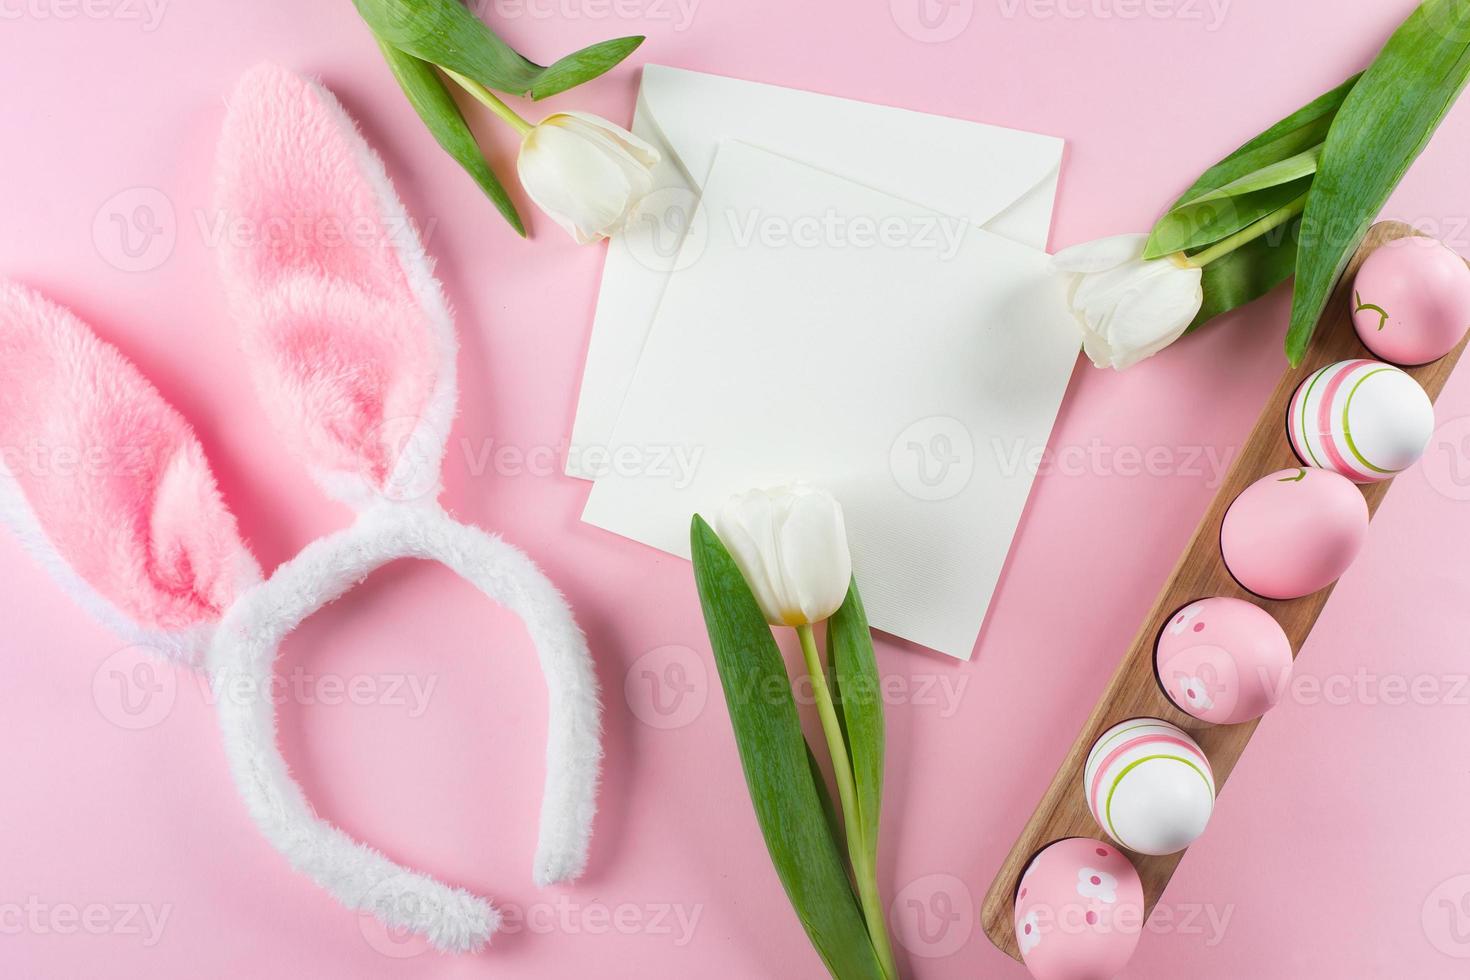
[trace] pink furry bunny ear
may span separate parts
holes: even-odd
[[[27,288],[0,281],[0,515],[17,531],[28,548],[92,614],[126,638],[197,666],[215,625],[240,593],[260,579],[259,568],[240,539],[233,517],[222,501],[200,445],[186,422],[116,349],[98,340],[77,317]]]
[[[221,269],[258,390],[279,432],[329,494],[361,508],[377,499],[437,496],[440,466],[455,406],[455,340],[451,315],[416,232],[391,186],[383,167],[332,94],[323,87],[275,65],[262,65],[245,74],[233,94],[220,145],[217,201],[225,230]]]

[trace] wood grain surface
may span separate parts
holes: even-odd
[[[1013,958],[1021,959],[1013,928],[1014,896],[1018,881],[1032,857],[1050,843],[1072,837],[1107,838],[1089,812],[1082,788],[1085,760],[1096,739],[1115,723],[1143,715],[1165,719],[1190,732],[1210,759],[1218,788],[1223,788],[1255,730],[1257,721],[1231,726],[1210,726],[1178,711],[1159,689],[1153,665],[1154,642],[1168,618],[1183,605],[1208,596],[1235,596],[1262,606],[1278,620],[1298,653],[1332,591],[1331,587],[1300,599],[1273,602],[1247,593],[1227,572],[1219,550],[1219,531],[1225,512],[1239,493],[1263,475],[1300,465],[1287,440],[1284,418],[1298,382],[1322,366],[1345,359],[1375,356],[1360,343],[1352,327],[1349,295],[1355,273],[1365,258],[1385,242],[1415,234],[1409,226],[1387,221],[1372,228],[1335,292],[1301,367],[1286,371],[1120,665],[1033,814],[998,871],[981,907],[982,926],[994,944]],[[1147,910],[1153,910],[1184,853],[1157,858],[1128,852],[1142,879]],[[1428,365],[1407,369],[1436,400],[1465,348],[1464,339],[1449,355]],[[1393,481],[1362,487],[1371,513],[1376,510]]]

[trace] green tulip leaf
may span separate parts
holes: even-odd
[[[1244,144],[1204,173],[1196,182],[1172,207],[1177,208],[1205,194],[1323,143],[1340,107],[1361,76],[1355,75],[1337,88],[1319,97]]]
[[[845,847],[845,832],[839,811],[833,799],[818,761],[810,745],[804,738],[809,766],[822,810],[834,839],[840,847]],[[854,893],[854,901],[858,897]]]
[[[432,66],[379,40],[384,57],[410,103],[443,149],[460,164],[479,185],[511,226],[523,238],[526,233],[521,218],[505,189],[487,163],[466,121],[444,82]]]
[[[1299,365],[1334,287],[1362,239],[1412,162],[1418,157],[1470,77],[1470,0],[1425,0],[1397,30],[1341,106],[1327,139],[1302,224],[1294,300],[1286,347],[1290,364]]]
[[[1145,249],[1145,258],[1160,258],[1182,251],[1193,251],[1217,242],[1246,228],[1295,201],[1310,189],[1312,181],[1310,173],[1286,183],[1220,196],[1221,192],[1213,192],[1168,214],[1155,226]]]
[[[1193,331],[1215,317],[1256,300],[1292,277],[1296,267],[1301,218],[1297,217],[1286,227],[1277,229],[1206,265],[1203,270],[1202,286],[1204,293],[1204,305],[1188,330]]]
[[[1316,172],[1323,147],[1319,144],[1307,150],[1244,176],[1193,199],[1188,206],[1197,206],[1204,203],[1232,198],[1269,188],[1280,186],[1310,176]]]
[[[570,89],[603,74],[621,62],[643,42],[645,36],[626,36],[597,43],[560,59],[552,65],[541,70],[530,90],[531,97],[537,101]]]
[[[601,75],[627,57],[644,40],[640,35],[604,41],[566,56],[548,67],[528,60],[495,34],[459,0],[353,0],[361,16],[380,40],[423,61],[447,68],[474,80],[492,90],[541,99],[560,93]]]
[[[744,577],[715,533],[703,519],[695,515],[690,530],[695,579],[752,804],[775,869],[808,936],[830,973],[839,980],[884,980],[844,863],[840,844],[818,789],[810,750],[805,741],[783,657]]]
[[[863,847],[870,868],[875,868],[884,774],[885,731],[881,687],[870,629],[857,587],[853,581],[842,605],[828,622],[828,642],[836,685],[833,692],[838,705],[852,770]]]

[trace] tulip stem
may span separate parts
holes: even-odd
[[[806,668],[812,683],[818,714],[831,757],[843,815],[847,847],[869,936],[885,976],[892,980],[898,977],[886,926],[884,913],[876,881],[876,871],[870,858],[858,808],[851,764],[811,625],[806,624],[797,627]]]
[[[478,101],[487,107],[496,115],[511,126],[522,136],[530,132],[534,127],[489,90],[479,83],[450,69],[441,66],[442,71]]]
[[[1286,224],[1304,212],[1310,192],[1307,192],[1270,214],[1207,249],[1192,256],[1184,257],[1181,252],[1177,262],[1185,267],[1202,268],[1270,232]]]

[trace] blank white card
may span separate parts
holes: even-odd
[[[964,219],[946,216],[741,142],[725,141],[716,156],[701,202],[708,234],[685,241],[610,440],[629,455],[596,481],[583,516],[587,522],[687,558],[690,517],[698,511],[712,521],[726,497],[747,488],[803,480],[834,492],[844,506],[856,574],[872,626],[955,657],[969,659],[1033,482],[1030,451],[1046,444],[1076,360],[1079,338],[1046,254],[986,232]],[[635,466],[632,449],[650,465]]]

